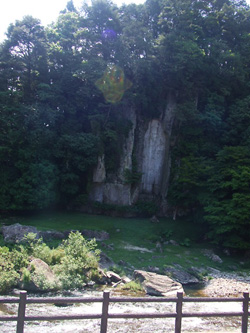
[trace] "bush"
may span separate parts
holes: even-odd
[[[13,257],[12,254],[7,247],[0,247],[0,293],[2,294],[7,292],[16,284],[18,279],[20,275],[15,269],[15,264],[16,263],[12,262]]]
[[[54,265],[58,263],[60,263],[61,260],[64,255],[64,251],[63,249],[59,247],[56,249],[52,249],[44,243],[42,238],[37,239],[36,237],[37,237],[35,233],[28,233],[28,234],[24,236],[24,244],[19,245],[19,249],[22,253],[25,256],[32,256],[40,259],[47,263],[49,265]]]
[[[17,284],[18,280],[28,284],[32,280],[43,289],[52,289],[56,286],[49,286],[45,280],[43,274],[39,274],[36,271],[27,269],[30,257],[38,258],[50,265],[55,265],[52,268],[58,277],[60,286],[67,289],[82,288],[85,283],[93,279],[99,279],[98,267],[99,255],[100,251],[96,249],[96,240],[87,241],[79,232],[71,232],[67,240],[64,240],[62,245],[55,249],[51,249],[40,239],[36,239],[36,234],[30,233],[25,237],[25,242],[19,245],[11,251],[6,247],[0,247],[0,293],[5,293]]]
[[[99,255],[100,251],[95,249],[97,245],[95,240],[87,241],[78,231],[74,233],[71,232],[67,240],[63,241],[62,249],[64,250],[65,256],[61,258],[61,263],[55,266],[54,271],[57,275],[62,285],[62,288],[67,289],[82,288],[84,284],[93,278],[98,276],[98,265]]]
[[[138,201],[135,205],[135,206],[137,210],[140,215],[148,217],[156,214],[158,210],[158,207],[156,203],[152,201]]]

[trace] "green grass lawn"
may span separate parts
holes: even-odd
[[[66,213],[43,214],[24,217],[25,216],[4,220],[5,223],[18,223],[35,226],[40,230],[56,230],[60,231],[69,230],[80,230],[84,229],[101,230],[107,231],[110,235],[110,239],[104,242],[107,245],[113,244],[113,250],[104,248],[102,243],[98,243],[98,247],[108,255],[117,265],[121,259],[127,263],[124,270],[129,269],[148,269],[148,266],[157,266],[162,270],[165,265],[179,264],[185,268],[196,267],[212,267],[226,270],[233,266],[238,269],[242,268],[237,258],[230,258],[226,256],[222,256],[223,264],[218,264],[213,262],[202,253],[202,249],[211,247],[210,244],[202,242],[202,225],[196,225],[184,219],[174,220],[165,218],[161,218],[159,223],[152,223],[150,219],[136,218],[127,219],[114,217],[89,215],[78,213]],[[156,247],[156,242],[162,239],[166,241],[171,239],[176,241],[179,245],[162,244],[162,254]],[[129,248],[129,246],[142,248],[141,249]]]

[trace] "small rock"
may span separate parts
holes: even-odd
[[[158,273],[160,271],[159,267],[153,266],[148,266],[148,270],[149,272],[153,272]]]
[[[228,249],[224,249],[223,252],[225,255],[230,256],[230,251]]]
[[[160,251],[161,254],[163,251],[161,243],[158,241],[156,244],[156,250]]]
[[[126,284],[127,283],[131,282],[132,280],[126,276],[122,277],[122,282]]]
[[[153,215],[150,220],[152,223],[159,223],[159,222],[158,218],[154,215]]]
[[[95,283],[94,281],[91,281],[87,282],[87,284],[88,287],[92,287],[96,284]]]
[[[174,240],[170,240],[169,243],[170,245],[179,246],[179,244]]]
[[[118,274],[113,272],[114,271],[107,271],[106,273],[107,277],[111,280],[109,281],[116,283],[122,280],[122,279]]]
[[[220,263],[223,263],[223,260],[211,250],[205,249],[202,251],[204,255],[212,260],[212,261]]]

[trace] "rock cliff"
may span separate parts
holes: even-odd
[[[161,205],[163,213],[166,212],[166,201],[171,161],[170,146],[172,130],[175,114],[175,109],[176,105],[173,95],[169,94],[166,107],[162,112],[159,118],[146,121],[133,107],[127,107],[124,113],[124,117],[130,121],[132,125],[127,137],[124,142],[123,149],[116,174],[110,177],[106,174],[105,165],[105,156],[100,156],[96,167],[93,174],[93,181],[90,193],[90,200],[97,201],[103,203],[122,205],[132,205],[139,199],[144,199],[151,200],[156,199]],[[125,176],[126,169],[132,174],[135,170],[134,160],[136,160],[136,172],[142,176],[136,183],[128,182]]]

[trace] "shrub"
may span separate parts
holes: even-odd
[[[64,254],[63,250],[56,249],[52,249],[44,243],[42,238],[35,238],[38,236],[34,233],[28,233],[28,234],[24,236],[23,243],[24,244],[19,245],[19,249],[22,253],[23,255],[30,256],[41,259],[49,265],[53,264],[58,263],[60,262],[61,258]]]
[[[62,257],[61,263],[55,266],[54,271],[58,276],[63,288],[66,289],[82,288],[86,282],[90,280],[94,277],[98,275],[98,265],[99,255],[100,251],[95,249],[96,247],[96,240],[86,241],[83,236],[78,231],[74,233],[71,232],[67,240],[63,241],[62,249],[64,250],[65,256]]]
[[[0,247],[0,293],[4,293],[8,292],[11,288],[11,287],[15,285],[20,275],[19,273],[15,271],[15,265],[12,261],[12,257],[11,253],[7,247]]]
[[[62,245],[55,249],[51,249],[40,239],[36,239],[36,234],[30,233],[24,239],[25,242],[19,245],[11,251],[6,247],[0,247],[0,293],[5,293],[14,286],[20,278],[23,283],[28,283],[32,280],[42,289],[51,289],[58,287],[55,285],[50,285],[45,280],[44,275],[34,269],[27,269],[30,256],[44,260],[49,265],[54,265],[54,271],[58,277],[60,286],[67,289],[78,288],[82,288],[86,282],[92,279],[98,280],[99,276],[98,270],[99,250],[96,250],[96,240],[87,241],[79,232],[71,232],[67,240],[64,240]]]
[[[143,216],[151,216],[156,214],[158,210],[158,207],[156,203],[152,201],[138,201],[135,205],[136,208],[139,214]]]
[[[189,238],[185,238],[181,243],[180,241],[180,245],[187,247],[189,247],[191,243],[191,240]]]

